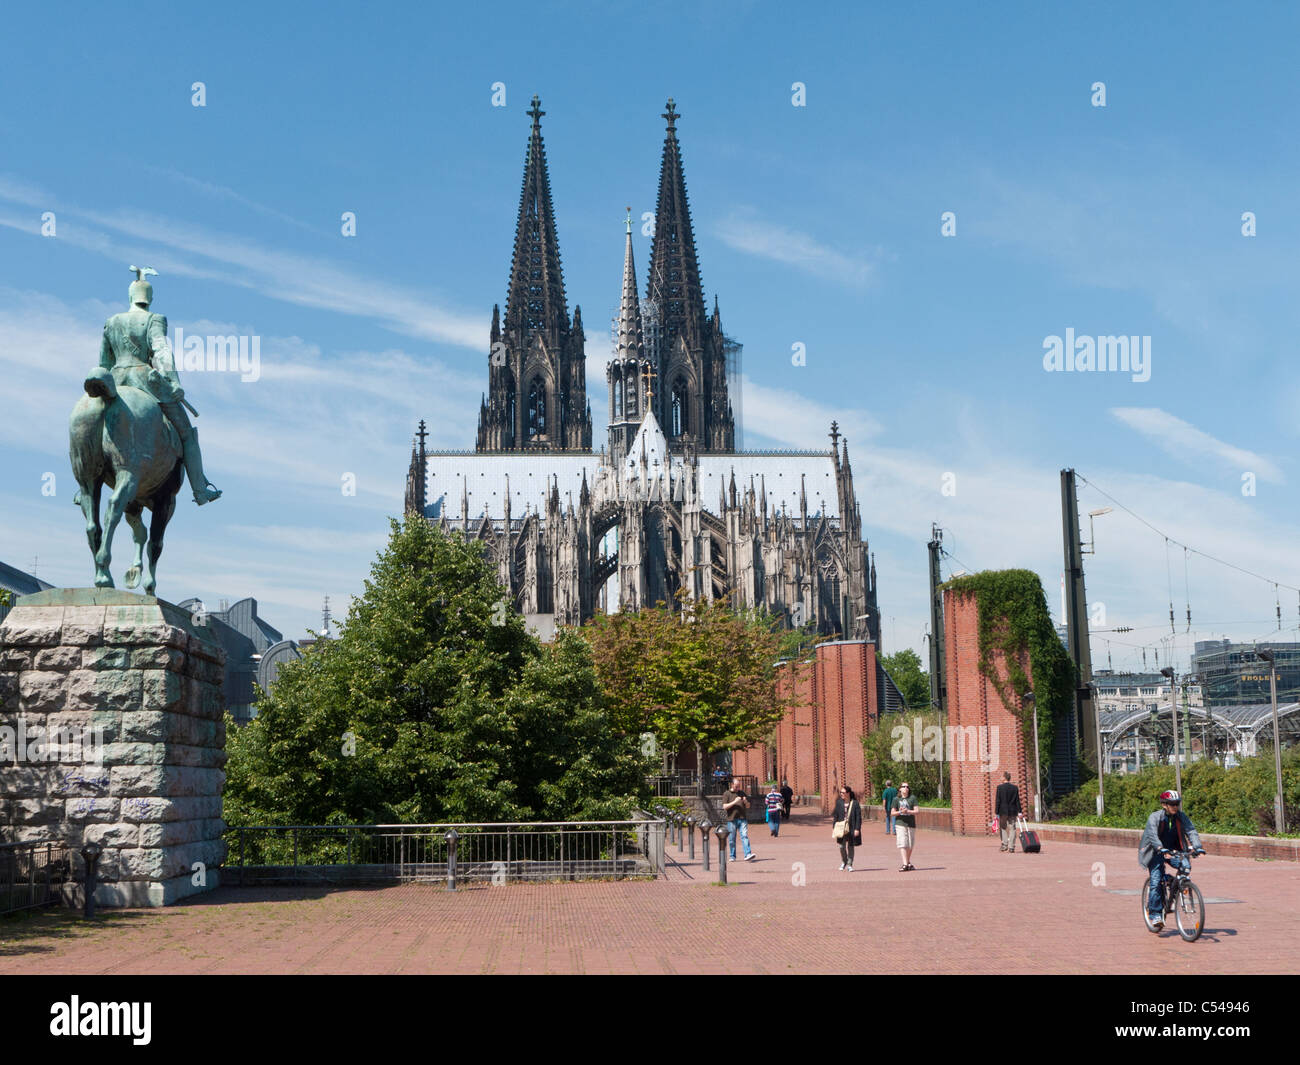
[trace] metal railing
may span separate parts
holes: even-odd
[[[515,882],[663,876],[664,822],[647,817],[643,820],[609,822],[463,823],[406,825],[290,826],[229,826],[225,834],[228,851],[225,866],[227,881],[242,884],[408,882],[489,883],[498,885]]]
[[[699,785],[699,773],[694,770],[681,770],[675,772],[652,775],[648,780],[655,798],[685,797],[698,794]],[[704,778],[703,795],[720,795],[730,787],[731,775],[717,776],[710,774]],[[744,778],[752,781],[754,778]]]
[[[55,904],[60,901],[62,885],[71,879],[71,866],[66,844],[61,841],[35,841],[31,842],[0,844],[0,914]]]

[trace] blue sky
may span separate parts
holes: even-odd
[[[744,349],[744,428],[748,446],[823,446],[832,417],[846,430],[867,534],[877,555],[886,649],[924,645],[926,539],[937,521],[960,568],[1034,568],[1057,608],[1061,562],[1059,469],[1070,465],[1165,532],[1201,550],[1296,588],[1294,477],[1300,386],[1289,368],[1298,328],[1293,249],[1300,245],[1294,9],[1280,3],[1135,12],[1126,5],[851,5],[826,13],[756,4],[313,5],[311,14],[239,3],[150,10],[131,31],[120,16],[56,4],[9,11],[10,47],[0,72],[0,361],[11,398],[0,426],[0,558],[63,586],[91,581],[66,455],[66,419],[107,315],[125,307],[128,262],[157,266],[155,309],[188,332],[260,336],[261,378],[183,373],[221,501],[200,511],[183,498],[160,567],[163,597],[257,598],[267,619],[293,637],[318,624],[320,598],[356,595],[400,502],[414,424],[428,418],[436,447],[472,447],[493,303],[504,299],[532,93],[539,95],[570,305],[583,305],[594,421],[603,424],[607,323],[619,295],[624,207],[653,211],[667,97],[675,97],[705,290]],[[1181,623],[1171,652],[1184,661],[1194,638],[1265,638],[1275,626],[1273,586],[1190,555],[1184,580],[1183,553],[1119,510],[1098,519],[1087,590],[1105,605],[1115,668],[1143,664],[1138,646],[1167,638],[1170,594]],[[1045,372],[1044,338],[1075,334],[1151,336],[1151,375]],[[1281,588],[1283,625],[1300,625],[1300,598]],[[956,212],[956,236],[940,236],[942,212]],[[342,212],[356,212],[357,236],[340,234]],[[191,106],[193,82],[206,83],[206,107]],[[505,83],[507,107],[492,107],[492,83]],[[793,83],[806,84],[806,107],[791,106]],[[1242,236],[1245,211],[1255,212],[1257,236]],[[56,235],[41,235],[43,213],[55,212]],[[1105,82],[1106,107],[1091,106],[1096,81]],[[791,365],[793,344],[806,345],[807,365]],[[1085,487],[1084,511],[1108,502]],[[130,537],[119,531],[119,576]]]

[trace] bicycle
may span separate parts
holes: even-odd
[[[1190,880],[1190,860],[1195,852],[1179,851],[1172,853],[1168,860],[1174,868],[1173,874],[1167,874],[1162,878],[1163,915],[1174,914],[1179,933],[1184,941],[1193,942],[1200,936],[1204,928],[1205,905],[1200,889]],[[1149,881],[1140,893],[1143,917],[1149,931],[1156,931],[1147,908]]]

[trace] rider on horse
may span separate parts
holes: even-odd
[[[149,311],[153,296],[152,286],[143,276],[157,271],[132,267],[138,276],[129,289],[130,310],[109,317],[104,327],[99,365],[87,378],[87,391],[91,391],[94,382],[96,394],[115,395],[117,385],[135,387],[153,396],[180,438],[184,465],[192,487],[196,504],[201,505],[219,498],[222,493],[205,478],[196,428],[192,426],[184,408],[184,390],[180,385],[167,335],[167,318]]]

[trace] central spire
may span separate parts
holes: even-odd
[[[636,281],[632,235],[631,207],[629,207],[626,221],[625,256],[618,328],[618,336],[616,357],[620,359],[638,359],[644,351],[640,308]]]

